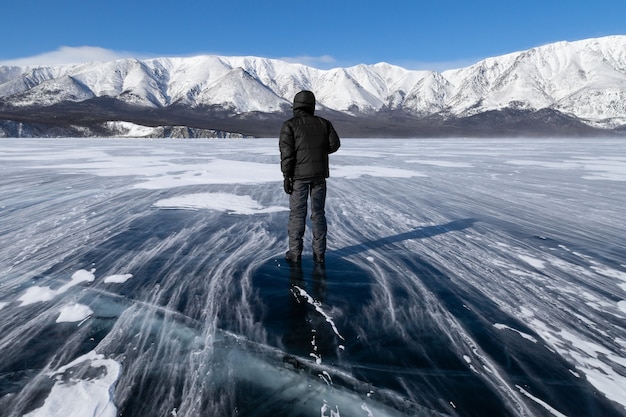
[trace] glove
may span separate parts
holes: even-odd
[[[290,178],[285,177],[284,180],[284,185],[283,183],[285,193],[290,194],[292,193],[293,189],[293,180]]]

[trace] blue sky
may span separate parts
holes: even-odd
[[[3,6],[0,34],[0,64],[48,64],[97,60],[131,56],[142,58],[207,54],[228,55],[248,55],[291,60],[320,68],[343,67],[364,63],[388,62],[409,68],[441,70],[469,65],[484,58],[527,49],[558,41],[572,41],[610,35],[626,34],[626,0],[565,0],[504,0],[458,1],[448,0],[410,1],[274,0],[260,1],[218,0],[214,1],[170,0],[137,1],[133,0],[7,0]]]

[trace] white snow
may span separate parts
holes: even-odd
[[[116,274],[114,275],[110,275],[105,277],[103,280],[106,283],[124,283],[133,277],[133,275],[131,274]]]
[[[553,169],[568,170],[576,169],[580,170],[584,179],[593,180],[626,181],[626,159],[618,157],[610,158],[587,158],[575,157],[571,159],[563,161],[546,161],[524,160],[509,160],[508,163],[520,166],[539,166]]]
[[[33,303],[49,301],[73,287],[83,282],[92,282],[96,278],[92,272],[84,270],[79,270],[72,275],[70,281],[57,289],[52,289],[49,287],[45,287],[35,286],[28,288],[24,294],[17,299],[25,306]]]
[[[339,165],[332,168],[332,173],[333,177],[339,177],[351,179],[355,179],[364,176],[395,178],[426,177],[426,175],[422,173],[405,169],[382,166],[370,166],[348,165]]]
[[[622,272],[606,266],[602,265],[603,266],[597,265],[591,265],[591,269],[600,274],[607,277],[614,278],[623,282],[626,283],[626,272]]]
[[[441,167],[450,168],[470,168],[473,166],[467,163],[461,162],[457,162],[441,160],[434,160],[414,159],[405,161],[408,163],[412,163],[426,165]]]
[[[59,315],[56,321],[57,323],[66,322],[79,322],[87,318],[93,314],[93,312],[88,306],[81,304],[74,304],[62,307]]]
[[[473,364],[472,361],[471,357],[468,355],[463,355],[463,358],[465,361],[469,366],[472,371],[478,374],[480,374],[480,373]]]
[[[27,289],[27,291],[17,300],[22,302],[22,305],[27,305],[39,302],[50,301],[59,293],[55,290],[53,290],[48,287],[42,287],[36,286]]]
[[[86,173],[106,177],[134,176],[138,178],[135,188],[154,190],[199,185],[248,184],[261,184],[271,182],[282,182],[282,175],[275,162],[271,164],[222,158],[195,158],[182,164],[178,155],[154,153],[150,155],[120,156],[112,159],[102,152],[90,149],[83,155],[78,149],[64,154],[43,156],[49,161],[68,160],[64,163],[51,163],[33,168],[57,169],[65,173]],[[428,175],[415,171],[387,166],[339,165],[331,165],[331,177],[353,179],[365,176],[395,178],[424,177]],[[186,201],[194,205],[193,200],[203,199],[201,196],[185,197],[182,204]],[[33,156],[19,156],[26,160],[37,159]],[[11,154],[4,157],[0,154],[0,160],[12,158]],[[263,154],[273,154],[264,150]]]
[[[537,343],[537,339],[534,337],[530,335],[519,330],[513,328],[503,324],[497,323],[493,325],[498,329],[502,330],[507,329],[505,330],[510,330],[517,333],[522,337],[534,343]]]
[[[617,157],[607,157],[603,158],[579,158],[580,162],[585,170],[591,172],[591,174],[583,176],[583,178],[593,180],[626,181],[626,159]]]
[[[546,409],[549,413],[556,417],[568,417],[551,406],[546,402],[531,394],[526,390],[517,384],[516,386],[520,392]]]
[[[576,369],[584,372],[590,382],[610,399],[626,407],[626,398],[624,394],[624,378],[610,363],[618,364],[620,368],[626,367],[626,359],[611,352],[606,348],[594,342],[584,339],[568,330],[553,331],[550,324],[541,323],[537,320],[532,320],[533,325],[544,339],[554,348],[576,364]]]
[[[521,254],[517,254],[518,257],[522,260],[535,268],[540,269],[544,269],[545,267],[545,262],[539,259],[529,256]]]
[[[49,417],[53,416],[74,417],[92,416],[97,417],[116,417],[117,411],[113,397],[113,389],[121,371],[121,365],[117,362],[93,351],[91,351],[49,374],[55,381],[53,388],[42,406],[23,416],[26,417]],[[84,379],[71,376],[73,369],[86,366],[95,369],[103,368],[104,372],[99,372],[99,377],[88,377]]]
[[[224,211],[230,214],[250,215],[254,214],[278,212],[288,210],[288,207],[278,206],[273,206],[265,207],[261,205],[250,196],[243,196],[225,193],[199,193],[180,196],[161,200],[155,203],[156,207],[171,209],[195,209],[193,210],[206,209]]]
[[[341,340],[345,340],[343,336],[340,334],[332,316],[323,309],[323,305],[320,301],[316,300],[304,289],[299,286],[295,285],[292,287],[292,291],[294,291],[306,300],[319,314],[323,316],[330,325],[332,329],[336,336],[340,338]]]

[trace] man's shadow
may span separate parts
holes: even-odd
[[[367,241],[361,243],[335,250],[329,253],[334,257],[344,257],[360,253],[373,249],[379,249],[392,244],[410,240],[422,239],[431,237],[449,232],[458,231],[471,227],[478,221],[475,219],[469,218],[454,221],[441,225],[421,227],[411,231],[402,233],[395,235]]]
[[[372,287],[375,283],[375,277],[368,271],[351,261],[349,257],[369,250],[380,249],[408,240],[423,239],[449,232],[462,230],[470,227],[477,221],[473,219],[462,219],[441,225],[424,227],[395,235],[367,241],[358,244],[327,252],[326,263],[322,265],[314,263],[309,257],[303,257],[302,262],[297,264],[291,264],[281,258],[272,258],[260,266],[252,276],[252,283],[259,307],[256,311],[257,319],[266,329],[269,343],[283,349],[290,354],[308,356],[311,348],[311,340],[314,334],[316,338],[316,346],[320,354],[335,356],[342,337],[349,339],[351,330],[345,330],[347,334],[339,336],[329,327],[329,318],[323,316],[320,310],[340,310],[342,315],[333,319],[338,323],[349,319],[350,314],[358,314],[358,308],[368,304],[372,298]]]
[[[412,401],[406,399],[399,405],[383,396],[375,397],[401,411],[417,403],[443,410],[450,410],[437,402],[443,397],[454,397],[456,406],[471,415],[508,415],[510,405],[486,379],[470,369],[465,355],[459,355],[460,345],[455,345],[441,327],[449,324],[429,315],[427,306],[421,322],[401,322],[402,332],[389,328],[371,308],[381,284],[373,271],[350,260],[351,256],[376,249],[383,253],[399,243],[466,229],[477,223],[475,219],[463,219],[436,226],[425,227],[391,236],[370,240],[328,252],[325,269],[316,269],[310,257],[303,258],[301,265],[291,266],[275,258],[266,262],[253,274],[252,283],[258,297],[259,324],[265,327],[269,344],[277,346],[285,353],[286,362],[300,369],[314,352],[327,365],[348,369],[355,380],[402,394],[406,390],[420,393]],[[540,398],[552,398],[567,414],[602,415],[614,415],[614,408],[608,401],[596,393],[587,381],[572,374],[569,363],[545,345],[538,335],[521,320],[507,313],[490,297],[450,275],[419,253],[408,250],[402,252],[392,251],[393,263],[412,272],[412,278],[419,281],[447,313],[480,348],[511,384],[529,385]],[[424,300],[416,299],[410,293],[397,289],[391,281],[394,303],[406,310],[423,304]],[[315,300],[334,323],[342,338],[337,337],[318,310],[312,307],[311,299]],[[532,336],[532,341],[496,327],[495,322]],[[339,381],[338,373],[333,375],[335,386]],[[316,351],[312,352],[313,335]]]

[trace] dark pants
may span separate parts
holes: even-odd
[[[314,256],[325,256],[327,235],[327,226],[325,214],[326,184],[325,178],[315,180],[295,180],[293,186],[293,191],[290,195],[290,212],[288,224],[289,246],[289,251],[293,257],[301,255],[303,248],[303,237],[305,232],[305,228],[307,212],[307,204],[308,196],[311,195],[311,215],[313,239],[313,250]]]

